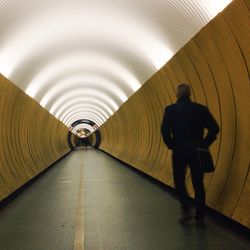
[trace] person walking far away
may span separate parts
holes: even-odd
[[[172,150],[172,158],[174,182],[178,197],[181,204],[182,214],[179,220],[180,224],[185,224],[193,218],[188,200],[188,196],[185,184],[186,170],[188,165],[190,167],[192,183],[195,194],[195,200],[194,200],[196,212],[195,216],[194,216],[197,228],[205,228],[205,223],[204,219],[205,213],[205,193],[203,181],[204,173],[200,169],[198,158],[197,150],[203,149],[207,150],[212,143],[214,142],[219,131],[217,123],[209,111],[207,107],[191,101],[190,97],[191,95],[190,85],[186,83],[183,83],[178,85],[176,90],[177,102],[166,107],[161,128],[163,139],[168,149]],[[207,129],[207,134],[204,136],[205,128]]]

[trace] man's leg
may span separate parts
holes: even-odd
[[[204,222],[205,210],[205,191],[203,182],[204,174],[201,172],[199,172],[191,171],[192,182],[195,193],[195,201],[196,213],[195,217],[197,222],[197,226],[199,227],[203,227],[205,226]]]
[[[181,204],[182,210],[182,216],[179,222],[183,222],[187,221],[191,219],[190,208],[188,200],[188,197],[185,183],[186,169],[187,164],[186,163],[185,154],[177,153],[178,152],[173,152],[172,158],[173,168],[173,174],[175,187],[178,197],[179,200]]]

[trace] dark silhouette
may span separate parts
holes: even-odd
[[[80,138],[79,139],[79,146],[85,147],[89,146],[89,141],[88,137],[82,137]]]
[[[206,149],[211,145],[216,138],[219,128],[215,120],[209,111],[207,107],[197,103],[192,102],[190,98],[191,94],[190,87],[188,84],[184,83],[177,86],[177,103],[166,106],[161,129],[163,139],[168,148],[172,150],[172,158],[174,182],[177,193],[182,209],[182,215],[179,221],[183,224],[192,219],[192,215],[190,209],[185,183],[185,178],[187,166],[190,166],[192,182],[195,193],[195,201],[196,215],[195,213],[196,225],[199,229],[205,227],[204,217],[205,205],[205,192],[203,182],[204,173],[200,169],[197,154],[197,149],[203,148]],[[205,127],[208,131],[204,138],[204,133]]]

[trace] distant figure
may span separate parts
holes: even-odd
[[[84,138],[80,138],[80,146],[87,147],[89,145],[88,138],[86,137],[82,137]]]
[[[89,142],[88,137],[85,137],[83,141],[83,144],[86,148],[89,144]]]
[[[187,166],[190,166],[192,182],[195,193],[195,204],[196,212],[195,216],[196,226],[199,228],[204,228],[205,226],[204,218],[205,214],[205,193],[203,181],[204,173],[199,170],[198,171],[197,148],[203,148],[207,149],[214,141],[219,130],[218,125],[206,106],[192,102],[190,98],[191,95],[190,86],[191,85],[184,83],[178,85],[176,90],[177,102],[166,107],[161,128],[163,139],[167,147],[172,150],[172,158],[174,182],[177,193],[182,209],[182,215],[179,221],[184,224],[193,218],[190,209],[185,183],[185,178]],[[208,132],[204,138],[204,128],[208,129]]]

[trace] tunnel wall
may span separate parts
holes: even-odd
[[[174,89],[179,82],[189,82],[192,87],[194,101],[207,105],[220,125],[221,131],[216,142],[212,145],[211,149],[216,166],[215,173],[207,174],[205,180],[205,185],[207,193],[207,205],[250,228],[250,175],[249,171],[250,155],[250,87],[249,77],[250,67],[250,18],[249,14],[250,2],[242,0],[235,0],[224,11],[217,16],[192,39],[165,65],[134,94],[100,129],[102,140],[99,148],[168,185],[173,186],[171,163],[171,153],[164,145],[160,132],[160,127],[165,106],[176,101]],[[193,197],[190,175],[188,173],[187,180],[189,193]]]
[[[0,201],[5,198],[31,179],[49,166],[65,154],[70,151],[67,141],[68,128],[43,108],[35,101],[18,88],[7,79],[0,74],[0,162]]]
[[[91,146],[98,149],[100,145],[101,141],[101,134],[99,130],[97,130],[88,137],[89,143]]]

